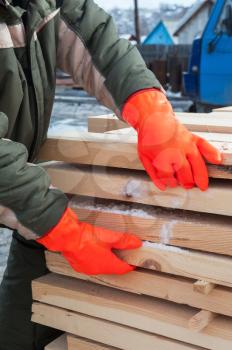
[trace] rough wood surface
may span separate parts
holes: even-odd
[[[195,292],[197,292],[203,294],[208,295],[215,289],[216,285],[212,283],[207,282],[207,281],[200,280],[196,282],[195,282],[193,286]]]
[[[191,131],[205,132],[228,133],[232,133],[232,118],[222,110],[217,113],[208,113],[210,114],[202,113],[176,113],[177,119],[183,124]],[[91,132],[100,133],[124,128],[128,128],[128,125],[120,120],[114,115],[105,115],[103,116],[89,117],[88,122],[88,131]]]
[[[76,273],[62,256],[58,254],[50,252],[46,252],[46,260],[48,268],[51,271],[60,274],[90,281],[108,286],[129,291],[135,293],[148,295],[163,299],[169,300],[177,303],[186,304],[196,308],[205,309],[217,313],[221,313],[232,317],[232,301],[231,297],[232,289],[218,286],[213,290],[211,294],[207,296],[193,291],[193,286],[194,280],[189,278],[183,278],[179,276],[172,276],[154,271],[144,270],[137,270],[125,276],[106,276],[104,275],[92,277]]]
[[[61,164],[57,164],[44,166],[52,180],[52,184],[67,193],[101,198],[118,200],[136,203],[146,204],[161,207],[179,209],[223,215],[232,216],[232,183],[212,183],[206,192],[202,192],[197,188],[187,191],[181,188],[168,189],[164,192],[157,189],[146,174],[139,172],[131,172],[118,169],[105,169],[97,166],[93,169],[89,167]]]
[[[204,131],[206,132],[201,132],[195,131],[197,132],[193,132],[193,134],[205,139],[206,140],[212,143],[214,142],[223,143],[223,144],[227,143],[231,144],[232,140],[232,135],[227,133],[216,133],[210,132]],[[132,141],[134,137],[134,142],[137,142],[137,132],[132,128],[122,128],[124,129],[119,129],[106,132],[106,133],[102,135],[117,135],[120,137],[119,138],[126,135],[130,137]]]
[[[86,338],[125,350],[139,350],[143,349],[150,350],[158,349],[167,350],[189,350],[190,345],[182,342],[176,341],[172,339],[163,337],[160,335],[153,334],[138,330],[130,327],[126,327],[115,323],[96,318],[91,317],[81,314],[63,309],[40,303],[33,303],[32,310],[32,321],[68,332],[72,334]],[[201,339],[204,337],[208,339],[205,345],[207,349],[214,350],[221,348],[224,350],[231,350],[231,340],[219,339],[217,342],[217,336],[218,328],[225,326],[223,333],[227,337],[228,330],[225,324],[227,320],[223,320],[219,324],[207,327],[207,332],[213,335],[200,335],[197,337],[193,337],[192,332],[188,330],[188,334],[187,338],[192,342],[201,343]],[[169,332],[166,324],[163,322],[161,326],[167,334]],[[181,331],[179,335],[177,328],[175,332],[175,337],[184,336]],[[199,347],[194,347],[192,348],[200,350]],[[228,337],[232,337],[231,332]]]
[[[67,335],[68,350],[120,350],[117,348],[113,347],[98,343],[86,339],[82,339],[78,337],[71,335]]]
[[[191,278],[198,279],[202,279],[213,283],[232,287],[232,259],[228,257],[219,256],[211,254],[201,253],[175,248],[166,247],[162,245],[155,245],[153,242],[152,246],[143,247],[138,250],[124,251],[118,251],[117,255],[124,260],[133,265],[153,270]]]
[[[127,124],[121,120],[118,119],[115,115],[111,114],[107,115],[95,116],[90,116],[88,119],[88,130],[89,132],[98,133],[103,133],[107,131],[115,130],[128,127],[128,124]]]
[[[210,252],[232,256],[232,236],[231,232],[232,222],[232,218],[227,217],[215,216],[206,214],[198,215],[177,212],[173,212],[152,208],[139,208],[134,205],[132,207],[124,205],[120,207],[117,203],[106,201],[102,205],[94,204],[94,198],[92,205],[84,202],[78,197],[71,200],[70,205],[72,209],[76,212],[80,220],[98,226],[114,230],[116,227],[118,231],[127,232],[132,232],[138,236],[143,240],[159,243],[163,243],[181,247]],[[114,204],[116,209],[110,209]]]
[[[199,312],[191,318],[188,324],[189,328],[194,331],[197,332],[199,332],[208,327],[211,322],[217,317],[217,314],[215,314],[209,311],[203,310],[202,310]]]
[[[232,340],[231,328],[232,326],[232,319],[227,317],[219,316],[214,321],[214,313],[204,310],[198,313],[198,310],[186,306],[168,302],[146,296],[140,296],[87,282],[51,274],[33,281],[33,299],[42,303],[62,308],[92,317],[95,317],[151,333],[169,337],[173,339],[204,347],[207,347],[206,343],[211,341],[211,337],[215,337],[215,342]],[[202,331],[199,340],[192,340],[194,333],[188,330]],[[214,334],[205,328],[209,325],[217,329],[217,333]],[[220,321],[223,321],[224,329],[220,328]]]
[[[228,112],[232,113],[232,106],[227,106],[229,107],[224,107],[213,109],[214,112]]]
[[[141,170],[145,170],[139,159],[137,153],[136,139],[134,136],[109,134],[78,133],[72,137],[63,136],[61,137],[50,137],[42,147],[38,158],[44,161],[53,160],[89,165],[97,165],[130,169]],[[232,178],[232,170],[225,166],[218,166],[208,165],[209,175],[216,178]],[[215,145],[219,147],[223,155],[223,165],[232,165],[232,142],[224,142],[216,142]]]
[[[44,350],[68,350],[67,339],[66,335],[65,334],[61,336],[48,345],[46,346]]]

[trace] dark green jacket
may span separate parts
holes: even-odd
[[[27,160],[34,160],[41,145],[45,140],[49,124],[54,97],[55,85],[55,73],[57,67],[70,74],[76,83],[83,86],[86,91],[95,96],[101,103],[110,108],[119,116],[123,105],[128,97],[133,93],[141,89],[160,86],[154,76],[146,67],[137,49],[127,41],[118,38],[112,18],[101,9],[91,0],[50,0],[8,1],[0,0],[0,109],[8,118],[9,125],[6,137],[13,141],[0,140],[0,222],[12,227],[16,227],[26,238],[34,238],[45,233],[56,224],[67,206],[67,200],[64,194],[57,190],[49,189],[49,180],[45,172],[39,167],[26,164]],[[5,118],[0,113],[0,129],[3,133]],[[9,215],[15,218],[14,225],[10,224]]]

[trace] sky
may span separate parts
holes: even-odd
[[[127,8],[132,7],[134,2],[133,0],[93,0],[105,9],[109,9],[114,7]],[[138,0],[139,6],[145,8],[158,8],[161,3],[178,4],[183,4],[183,0]],[[196,1],[194,0],[185,0],[184,3],[186,5],[190,5]]]

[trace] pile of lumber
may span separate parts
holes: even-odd
[[[89,117],[89,133],[49,138],[41,151],[40,159],[49,162],[43,165],[52,178],[52,183],[70,196],[70,205],[82,221],[111,229],[135,233],[145,242],[140,250],[116,252],[122,259],[138,267],[134,272],[123,276],[86,276],[75,272],[60,254],[47,252],[46,257],[49,274],[33,281],[33,321],[45,325],[64,331],[64,335],[48,346],[46,350],[152,350],[156,349],[169,350],[232,350],[232,344],[232,154],[232,116],[226,111],[219,110],[207,115],[195,115],[179,113],[178,118],[192,131],[203,136],[220,148],[223,154],[223,167],[208,165],[210,177],[210,189],[205,193],[196,188],[189,191],[179,188],[162,192],[156,189],[144,171],[136,152],[136,136],[130,128],[113,116]]]

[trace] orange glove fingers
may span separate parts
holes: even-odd
[[[203,191],[207,190],[209,185],[208,171],[204,160],[201,155],[197,148],[195,152],[194,150],[191,154],[188,155],[188,159],[191,165],[194,179],[194,181],[199,188]]]
[[[120,259],[113,253],[107,249],[102,248],[99,252],[99,250],[95,253],[94,249],[92,252],[93,254],[89,256],[89,260],[88,264],[82,264],[81,261],[82,260],[80,254],[75,259],[68,254],[70,253],[62,252],[62,254],[67,260],[71,266],[76,272],[83,273],[89,275],[109,274],[113,274],[120,275],[128,273],[134,270],[136,268],[128,264]],[[84,256],[84,261],[86,259]]]
[[[155,185],[162,191],[166,190],[166,185],[162,183],[161,179],[160,181],[157,175],[156,170],[153,165],[151,161],[145,156],[141,157],[141,159],[143,164],[146,171]]]
[[[102,243],[110,248],[121,249],[135,249],[141,247],[142,243],[140,239],[133,235],[128,233],[113,231],[100,227],[89,225],[91,224],[81,222],[79,224],[82,231],[85,232],[82,239],[83,241],[90,240],[92,236],[96,236],[95,241],[99,241],[100,245]]]
[[[205,140],[201,138],[198,138],[197,143],[198,148],[200,152],[208,162],[212,163],[217,165],[222,163],[222,156],[219,150],[217,149],[208,142]]]
[[[186,158],[182,165],[178,164],[174,164],[174,168],[176,173],[176,177],[178,181],[179,184],[186,189],[190,189],[194,187],[195,186],[194,181],[193,175],[190,163],[189,163]]]
[[[124,233],[125,234],[120,234],[117,241],[114,244],[113,242],[112,248],[117,249],[123,250],[130,249],[136,249],[141,247],[142,245],[142,241],[138,238],[137,237],[130,234]]]
[[[157,176],[162,183],[167,187],[174,188],[178,186],[178,182],[175,176],[174,171],[174,170],[171,172],[167,172],[157,169],[156,170]]]

